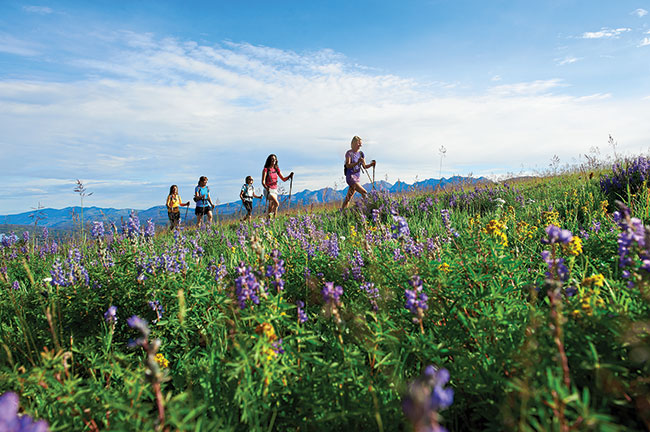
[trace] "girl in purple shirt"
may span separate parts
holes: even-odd
[[[372,160],[370,164],[366,164],[364,154],[360,150],[362,143],[362,139],[357,136],[353,136],[351,143],[351,150],[348,150],[345,155],[345,172],[346,182],[349,187],[347,194],[342,204],[341,209],[345,209],[348,205],[355,192],[359,192],[363,196],[365,196],[367,192],[360,183],[360,176],[361,166],[365,169],[376,166],[376,161]]]

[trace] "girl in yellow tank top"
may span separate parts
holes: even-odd
[[[177,227],[180,221],[180,211],[179,207],[184,206],[189,207],[190,202],[183,203],[179,194],[177,185],[172,185],[168,196],[166,204],[168,211],[168,215],[170,222],[170,229],[172,230]]]

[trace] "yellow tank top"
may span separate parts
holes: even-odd
[[[174,196],[173,195],[169,195],[167,201],[167,207],[173,212],[179,212],[179,207],[181,203],[181,198],[179,194],[178,194]]]

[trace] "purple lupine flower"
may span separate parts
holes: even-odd
[[[455,237],[459,237],[460,235],[451,225],[450,213],[449,209],[441,209],[440,211],[443,223],[444,226],[448,234],[450,234],[454,236]],[[447,237],[446,242],[448,242],[452,239],[448,238]]]
[[[158,322],[163,316],[164,310],[163,306],[161,305],[160,301],[156,300],[154,300],[148,302],[149,307],[155,312],[157,317],[156,318],[153,322],[154,323]]]
[[[0,242],[0,243],[3,247],[8,248],[12,246],[18,241],[17,236],[13,232],[6,235],[2,236]]]
[[[401,249],[399,248],[395,248],[393,252],[393,257],[394,261],[398,263],[402,262],[406,260],[406,258],[402,253]]]
[[[152,238],[155,234],[155,223],[150,219],[148,219],[146,223],[146,228],[145,226],[144,234],[145,238]]]
[[[132,211],[129,215],[128,221],[123,228],[123,232],[132,238],[140,236],[140,224],[139,219],[135,211]]]
[[[130,327],[135,329],[139,331],[146,340],[150,332],[147,321],[141,318],[136,315],[134,315],[127,319],[127,323]]]
[[[363,276],[362,269],[364,265],[364,261],[360,251],[358,250],[354,250],[350,262],[351,268],[351,272],[354,279],[358,281],[363,281]]]
[[[281,338],[279,338],[279,339],[273,342],[272,343],[272,348],[275,353],[279,355],[279,354],[283,354],[285,351],[282,346],[283,339]]]
[[[47,240],[49,236],[49,232],[47,228],[48,227],[43,227],[42,234],[42,238],[43,240]]]
[[[116,315],[117,307],[113,305],[111,305],[104,314],[104,318],[106,322],[110,324],[115,324],[117,321],[117,317]]]
[[[541,252],[542,259],[546,262],[548,266],[548,271],[544,274],[548,279],[553,278],[553,270],[554,268],[560,281],[567,281],[569,277],[569,271],[565,264],[564,258],[553,258],[551,252],[545,250]]]
[[[323,296],[324,303],[329,303],[337,306],[340,302],[340,297],[343,293],[343,288],[340,286],[335,286],[333,282],[325,282],[324,287],[321,292]]]
[[[634,262],[632,254],[635,251],[641,262],[640,268],[650,272],[650,252],[646,243],[647,230],[640,219],[630,217],[630,213],[629,208],[620,203],[621,212],[616,211],[613,215],[614,219],[618,224],[621,231],[617,240],[619,257],[619,266],[624,270],[622,274],[624,278],[630,278],[631,273],[628,269]]]
[[[415,323],[421,322],[424,315],[424,311],[428,309],[427,300],[428,302],[428,296],[423,291],[423,282],[419,276],[415,275],[409,281],[409,283],[413,289],[405,289],[405,308],[411,312],[414,316],[412,321]]]
[[[60,260],[56,258],[50,271],[51,279],[50,283],[53,287],[60,286],[67,286],[72,282],[68,278]]]
[[[597,221],[594,221],[591,227],[590,226],[590,230],[596,233],[598,233],[601,227],[601,222]]]
[[[307,322],[309,318],[304,310],[305,304],[303,301],[299,300],[297,301],[296,301],[298,320],[300,324]]]
[[[361,285],[361,289],[366,292],[368,298],[372,306],[373,311],[377,311],[378,309],[377,299],[381,296],[379,295],[379,291],[372,282],[368,282]]]
[[[372,209],[371,214],[371,216],[373,223],[378,223],[381,212],[380,210],[375,208],[376,209]]]
[[[28,243],[30,239],[30,235],[29,231],[24,231],[22,235],[24,244],[25,243]]]
[[[281,276],[285,273],[284,264],[284,260],[281,259],[281,253],[275,248],[270,255],[273,260],[273,264],[267,266],[266,275],[267,278],[272,278],[270,285],[275,288],[279,293],[284,287],[284,281]]]
[[[260,304],[259,295],[264,295],[266,294],[254,275],[250,266],[246,266],[242,261],[237,269],[239,275],[235,281],[235,290],[238,300],[241,309],[245,309],[247,300],[257,305]]]
[[[547,244],[560,244],[558,243],[566,244],[570,242],[573,236],[570,230],[562,229],[554,225],[549,225],[545,230],[547,234],[547,238],[542,239],[542,243]]]
[[[219,264],[213,264],[210,268],[214,271],[215,277],[215,281],[218,282],[222,280],[226,277],[228,273],[227,269],[225,265],[225,259],[223,255],[221,255],[220,258]]]
[[[325,248],[326,252],[330,257],[334,258],[338,258],[340,251],[339,245],[338,242],[338,238],[336,234],[332,234],[329,240],[324,240]]]
[[[105,231],[103,222],[93,222],[93,226],[91,232],[91,234],[94,239],[98,239],[104,236]]]
[[[399,238],[405,238],[410,237],[410,232],[408,224],[405,218],[396,214],[392,215],[395,224],[390,227],[393,233],[392,237],[396,239]]]
[[[20,289],[20,285],[18,281],[14,281],[12,285],[12,287],[14,290],[18,290]]]
[[[438,412],[449,407],[453,402],[454,393],[453,389],[444,387],[450,379],[448,370],[443,368],[439,369],[432,365],[426,367],[421,376],[416,379],[409,384],[407,393],[402,401],[402,405],[403,411],[414,427],[415,430],[438,432],[447,431],[440,424],[440,417]]]
[[[48,425],[44,420],[34,421],[29,415],[18,415],[19,401],[18,396],[12,392],[8,392],[0,396],[0,431],[5,432],[47,432],[49,429]]]

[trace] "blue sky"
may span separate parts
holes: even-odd
[[[209,176],[212,195],[222,202],[235,201],[244,176],[254,175],[257,187],[263,162],[269,153],[277,154],[283,171],[296,171],[294,190],[342,187],[342,158],[353,134],[363,137],[366,156],[378,160],[377,177],[393,182],[455,175],[502,175],[546,170],[554,154],[564,163],[578,163],[586,154],[612,157],[608,134],[616,138],[618,154],[634,155],[650,151],[650,0],[626,1],[357,1],[289,2],[53,1],[31,2],[5,0],[0,3],[0,156],[3,170],[0,186],[0,214],[20,213],[38,205],[57,208],[78,204],[73,181],[79,177],[93,194],[84,205],[138,209],[163,204],[170,184],[178,184],[183,198],[188,200],[199,175]],[[441,170],[440,145],[447,149]]]

